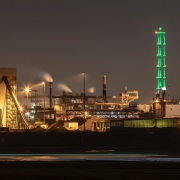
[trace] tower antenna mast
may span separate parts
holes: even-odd
[[[159,27],[158,31],[155,32],[156,35],[157,33],[157,75],[156,80],[157,78],[157,83],[156,90],[159,95],[161,91],[161,90],[166,91],[166,32],[163,32],[161,27]]]

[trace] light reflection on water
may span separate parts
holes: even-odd
[[[105,154],[0,154],[0,161],[150,161],[174,162],[180,162],[180,157],[172,157],[167,155],[149,154],[108,154],[103,153]]]

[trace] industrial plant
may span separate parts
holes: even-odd
[[[157,126],[158,127],[177,127],[180,114],[179,112],[179,100],[171,99],[166,98],[166,33],[162,31],[161,27],[155,33],[157,36],[157,78],[156,97],[152,99],[151,104],[138,105],[136,101],[139,97],[138,94],[138,90],[129,90],[125,87],[124,92],[120,92],[117,96],[107,96],[106,94],[107,78],[105,74],[102,78],[102,94],[98,96],[92,95],[86,95],[85,90],[85,73],[83,73],[84,77],[84,92],[80,94],[75,94],[64,91],[63,90],[62,95],[53,95],[53,81],[45,82],[49,84],[49,95],[46,95],[44,89],[44,94],[38,95],[36,90],[33,90],[26,88],[24,93],[24,97],[27,101],[27,105],[21,105],[17,98],[17,68],[0,68],[0,74],[1,82],[0,87],[1,91],[0,104],[0,126],[2,130],[4,127],[10,129],[32,129],[40,126],[44,129],[50,129],[54,123],[58,125],[57,121],[61,121],[64,127],[68,130],[78,130],[83,131],[87,130],[92,131],[108,131],[115,126],[126,127],[139,127],[144,128]]]
[[[88,139],[88,142],[92,142],[86,134],[82,135],[81,132],[92,133],[88,135],[101,139],[101,140],[105,138],[93,133],[105,134],[106,138],[114,138],[114,135],[108,133],[120,133],[122,137],[127,137],[126,134],[130,134],[135,137],[133,132],[144,134],[146,134],[147,137],[152,144],[148,144],[152,151],[154,140],[150,139],[149,135],[151,134],[165,132],[176,132],[178,135],[179,129],[180,107],[180,100],[167,98],[166,85],[166,33],[162,31],[161,26],[155,33],[157,36],[157,79],[156,96],[152,100],[150,104],[138,104],[136,100],[139,98],[138,90],[129,90],[126,86],[124,91],[115,96],[107,96],[106,90],[108,85],[106,75],[102,75],[102,94],[97,96],[95,95],[87,95],[85,87],[85,73],[83,73],[84,83],[84,88],[82,93],[78,94],[74,94],[63,90],[62,95],[53,95],[53,81],[43,82],[44,90],[44,94],[38,94],[36,90],[26,88],[24,92],[24,98],[27,102],[27,104],[20,104],[17,98],[17,68],[0,68],[0,132],[9,132],[13,133],[22,132],[34,132],[47,132],[66,133],[67,139],[71,137],[74,139],[77,135],[77,144],[72,145],[79,148],[93,146],[94,140],[91,145],[85,143],[83,139]],[[119,148],[122,144],[126,151],[128,146],[125,141],[119,140],[119,143],[115,143],[110,147]],[[67,141],[58,136],[64,142],[61,144],[61,150],[67,145],[65,141]],[[46,84],[46,88],[49,87],[49,94],[45,94],[45,82]],[[3,136],[1,142],[1,146],[5,147]],[[127,140],[132,143],[130,148],[134,148],[132,140]],[[102,144],[95,145],[100,148],[103,148]],[[29,138],[36,135],[28,134]],[[46,135],[46,139],[49,139],[51,136]],[[54,142],[53,146],[60,146]],[[162,149],[158,145],[156,150]],[[106,141],[105,146],[109,146]],[[136,146],[139,148],[140,144]],[[174,147],[172,144],[170,148]],[[145,143],[144,139],[142,142]]]

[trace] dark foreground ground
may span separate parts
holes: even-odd
[[[132,162],[110,161],[70,161],[50,162],[46,162],[38,161],[34,162],[30,161],[4,161],[0,163],[0,179],[5,180],[9,179],[14,180],[20,180],[27,179],[25,180],[34,179],[43,180],[52,179],[50,180],[59,179],[97,179],[99,180],[110,179],[112,180],[117,179],[146,180],[157,179],[159,180],[180,179],[180,162]]]
[[[133,128],[129,129],[130,128],[117,132],[106,132],[102,133],[98,132],[33,132],[29,131],[19,132],[0,132],[0,153],[3,154],[41,154],[49,154],[72,153],[84,153],[88,151],[95,150],[113,150],[120,153],[141,153],[145,154],[150,153],[165,155],[180,155],[180,131],[177,132],[177,129],[170,129],[172,128],[158,130],[157,132],[144,128]]]

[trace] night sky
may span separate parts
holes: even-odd
[[[53,79],[53,95],[62,94],[62,84],[66,85],[72,90],[74,94],[83,92],[83,81],[82,72],[86,72],[86,94],[89,94],[89,88],[94,87],[95,89],[94,95],[102,95],[102,79],[103,75],[107,75],[107,95],[119,95],[119,93],[124,91],[124,87],[127,86],[128,90],[139,90],[139,103],[149,103],[155,95],[156,83],[156,66],[157,62],[156,55],[156,36],[154,32],[160,25],[167,34],[167,79],[168,93],[175,98],[180,98],[180,72],[179,68],[180,64],[180,0],[0,0],[0,67],[12,67],[17,68],[18,82],[18,90],[21,91],[24,86],[40,83],[44,80],[44,73],[48,73]],[[39,94],[42,93],[42,87],[35,87],[39,90]]]

